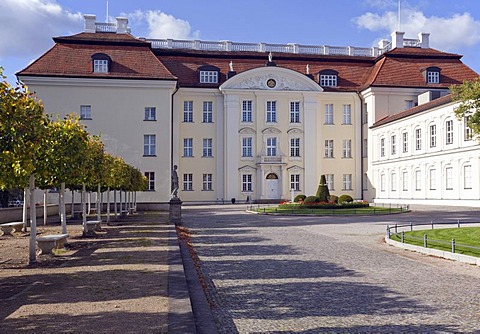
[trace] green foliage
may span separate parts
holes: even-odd
[[[320,200],[317,196],[309,196],[305,198],[303,204],[306,205],[313,203],[317,203],[321,201]]]
[[[328,187],[326,183],[326,179],[325,175],[321,175],[320,183],[318,187],[316,195],[320,200],[322,202],[327,202],[328,200],[329,195],[329,191]]]
[[[334,204],[338,203],[338,198],[339,200],[338,196],[332,194],[332,195],[329,196],[328,201],[330,203],[336,203]]]
[[[49,120],[44,111],[43,105],[28,90],[26,86],[22,85],[15,87],[10,86],[5,80],[6,78],[3,74],[3,68],[0,67],[0,116],[0,189],[8,189],[25,188],[28,184],[29,175],[39,175],[44,172],[43,165],[39,163],[45,160],[46,154],[44,150],[48,145],[47,131]]]
[[[306,195],[302,194],[300,194],[296,196],[295,195],[294,202],[297,203],[301,200],[302,201],[304,201],[306,197]]]
[[[350,195],[344,194],[340,196],[339,196],[338,200],[338,204],[343,205],[346,203],[350,203],[353,202],[353,198]]]
[[[462,85],[454,86],[450,87],[452,93],[452,97],[454,101],[459,101],[460,105],[455,109],[455,113],[458,119],[462,120],[465,117],[469,116],[468,125],[473,131],[475,135],[480,135],[480,77],[475,79],[470,81],[465,81]]]
[[[369,204],[366,202],[346,202],[341,205],[333,203],[318,202],[316,203],[309,203],[302,205],[302,208],[315,209],[327,209],[331,210],[340,209],[351,209],[369,207]]]

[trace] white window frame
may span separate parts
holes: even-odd
[[[81,105],[80,108],[80,119],[87,120],[92,119],[92,110],[91,105]]]
[[[382,173],[380,176],[380,191],[385,192],[385,182],[386,184],[385,180],[386,182],[385,178],[385,174]]]
[[[213,184],[212,180],[213,178],[213,174],[203,174],[203,181],[202,190],[205,191],[212,191],[213,189]]]
[[[298,101],[290,101],[290,123],[300,123],[300,102]]]
[[[445,123],[445,138],[446,142],[444,142],[448,145],[453,144],[453,120],[447,120]]]
[[[403,171],[402,174],[402,180],[403,188],[402,186],[403,191],[408,191],[408,181],[409,181],[408,177],[408,173],[407,171]]]
[[[415,147],[417,151],[418,151],[422,149],[422,139],[421,128],[416,128],[415,131]]]
[[[145,107],[144,110],[145,111],[144,118],[145,121],[156,121],[156,107]]]
[[[334,174],[325,174],[326,182],[327,186],[329,190],[330,192],[330,190],[334,190]]]
[[[93,72],[96,73],[108,73],[109,61],[106,59],[94,59],[93,62]]]
[[[193,174],[191,173],[187,173],[183,174],[183,191],[193,191]]]
[[[397,190],[397,182],[396,173],[394,172],[393,171],[390,175],[390,182],[391,180],[390,185],[391,185],[390,189],[392,192],[396,192]]]
[[[249,123],[253,122],[253,101],[251,100],[246,100],[242,101],[242,122],[247,123]]]
[[[184,141],[183,153],[183,157],[193,157],[193,138],[184,138],[183,143]]]
[[[144,174],[148,181],[148,186],[147,190],[150,191],[155,191],[155,172],[145,172]]]
[[[470,115],[464,117],[464,139],[465,141],[469,141],[473,139],[473,130],[468,125],[469,120],[471,116]]]
[[[381,138],[380,141],[380,155],[381,157],[385,157],[385,138]]]
[[[391,138],[391,155],[396,155],[397,151],[396,153],[396,135],[392,135]]]
[[[350,125],[352,124],[351,117],[351,104],[345,104],[343,105],[342,124],[345,125]]]
[[[253,138],[251,137],[243,137],[242,140],[242,157],[253,157]]]
[[[300,138],[296,137],[298,138],[290,138],[290,156],[293,157],[300,157]]]
[[[429,126],[430,140],[430,147],[433,148],[437,146],[437,133],[436,124],[433,124]]]
[[[300,174],[291,174],[290,177],[290,190],[292,189],[295,191],[300,191]]]
[[[464,189],[472,189],[473,184],[472,181],[472,166],[470,165],[464,165],[463,169],[464,175],[463,177],[464,181]]]
[[[277,137],[269,137],[267,138],[266,139],[266,155],[271,157],[273,156],[277,156]]]
[[[431,83],[436,84],[440,83],[440,72],[438,71],[428,70],[427,73],[427,83]]]
[[[183,120],[184,123],[193,123],[193,101],[189,100],[190,101],[184,101],[184,105]]]
[[[205,123],[213,123],[213,101],[203,101],[203,113],[202,122]]]
[[[156,135],[154,134],[145,134],[144,137],[144,156],[156,156]]]
[[[351,139],[347,139],[343,140],[343,158],[352,158],[352,143]]]
[[[421,170],[416,170],[415,173],[415,189],[416,191],[420,191],[422,188],[422,183]]]
[[[276,123],[277,121],[277,108],[276,102],[278,101],[266,101],[266,123]]]
[[[363,145],[362,156],[363,158],[367,158],[368,156],[368,139],[363,139]]]
[[[324,157],[327,158],[334,158],[334,140],[330,140],[325,140],[325,153]]]
[[[201,70],[200,73],[200,83],[218,83],[218,71],[211,71]]]
[[[203,151],[202,157],[213,157],[213,139],[211,138],[204,138],[203,141],[203,148],[202,153]]]
[[[242,192],[253,192],[253,175],[251,174],[242,174]]]
[[[325,104],[325,115],[324,124],[327,125],[334,125],[333,104]]]
[[[320,86],[325,87],[336,87],[337,85],[338,79],[338,75],[325,74],[321,74],[320,77]]]
[[[352,174],[343,174],[343,190],[352,190]]]
[[[429,176],[430,190],[436,190],[436,170],[435,168],[431,168],[430,170],[429,168]]]
[[[405,110],[411,109],[411,108],[415,107],[415,104],[413,100],[405,100]]]
[[[453,167],[449,167],[451,166],[445,168],[445,189],[448,190],[453,190]]]

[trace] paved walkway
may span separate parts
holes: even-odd
[[[183,224],[191,230],[194,248],[200,258],[202,271],[208,287],[208,299],[214,305],[213,312],[220,333],[476,333],[480,333],[480,268],[400,250],[386,245],[382,241],[386,225],[396,221],[412,222],[479,220],[478,211],[422,212],[373,218],[367,217],[335,217],[331,218],[262,216],[243,213],[244,205],[211,207],[183,207]]]

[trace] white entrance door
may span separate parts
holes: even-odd
[[[276,174],[272,173],[267,176],[267,177],[265,181],[266,189],[266,198],[269,199],[278,199],[279,197],[279,193],[278,195],[279,189],[279,182],[278,177]]]

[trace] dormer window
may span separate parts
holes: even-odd
[[[218,83],[219,73],[219,69],[213,66],[203,66],[198,69],[199,73],[199,82],[202,83],[211,83],[215,84]]]
[[[110,71],[111,59],[108,55],[101,53],[97,53],[92,56],[93,70],[94,73],[107,73]]]
[[[338,82],[338,72],[333,70],[324,70],[319,72],[319,82],[320,86],[325,87],[336,87]]]
[[[437,67],[430,67],[426,69],[425,77],[426,75],[426,82],[430,84],[436,84],[440,83],[440,69]]]

